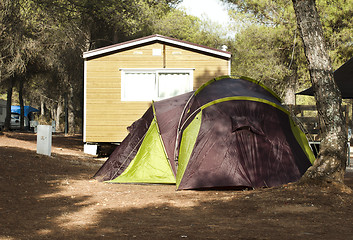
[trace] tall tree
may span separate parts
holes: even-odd
[[[23,8],[28,2],[24,0],[4,0],[0,2],[0,83],[7,85],[7,116],[5,122],[5,129],[10,129],[12,92],[14,87],[19,79],[18,76],[22,76],[25,74],[29,60],[36,55],[36,43],[33,30],[34,30],[27,20],[29,19],[25,17]],[[19,82],[19,86],[23,85]]]
[[[324,124],[323,130],[324,134],[321,144],[319,156],[313,167],[308,170],[302,179],[322,179],[326,181],[335,181],[342,182],[344,173],[347,155],[347,137],[341,109],[341,99],[339,91],[333,79],[332,66],[329,55],[334,57],[333,65],[337,67],[350,58],[353,52],[351,46],[353,39],[353,22],[350,20],[353,14],[353,0],[339,0],[333,1],[317,0],[319,9],[317,10],[314,0],[292,0],[292,4],[284,0],[224,0],[224,2],[235,4],[237,11],[243,13],[249,14],[255,17],[254,24],[272,28],[276,28],[280,26],[284,26],[294,32],[299,28],[293,25],[293,18],[299,27],[301,36],[303,40],[306,59],[309,64],[309,71],[311,82],[315,91],[315,98],[317,102],[317,106],[321,120]],[[322,17],[323,27],[321,24],[319,15]],[[294,6],[295,11],[289,9]],[[284,61],[285,65],[288,65],[288,61]],[[286,60],[292,61],[292,57]],[[296,73],[302,73],[301,69]]]
[[[183,10],[174,9],[165,14],[157,20],[154,21],[150,26],[150,32],[154,34],[159,34],[164,35],[199,44],[220,49],[222,46],[228,44],[229,40],[227,36],[227,32],[218,24],[211,21],[207,19],[202,20],[194,16],[187,15]]]
[[[160,33],[219,48],[224,42],[219,40],[217,28],[195,19],[195,21],[184,21],[192,18],[184,15],[182,19],[175,19],[179,14],[169,14],[180,0],[127,0],[123,1],[109,0],[2,0],[0,4],[0,82],[7,84],[10,96],[10,90],[22,90],[21,86],[31,89],[23,92],[23,97],[32,101],[33,105],[39,107],[43,101],[52,114],[44,120],[57,119],[57,126],[61,125],[64,99],[68,99],[69,131],[76,129],[81,125],[83,90],[83,69],[82,52],[143,36],[151,34]],[[24,81],[19,84],[13,74],[23,77]],[[184,25],[193,29],[186,34]]]
[[[235,51],[232,70],[242,73],[249,74],[258,79],[275,88],[278,93],[282,95],[283,87],[287,88],[286,93],[297,91],[300,88],[309,87],[309,78],[302,43],[298,41],[299,37],[293,5],[290,1],[282,0],[270,1],[272,0],[222,0],[228,4],[236,25],[240,30],[236,36]],[[324,36],[328,45],[328,52],[331,57],[333,66],[335,69],[353,56],[353,50],[351,46],[353,39],[353,21],[351,21],[353,14],[353,0],[337,0],[333,1],[317,0],[318,8],[318,12],[321,17],[324,29]],[[252,72],[248,71],[250,65],[255,71]],[[284,94],[285,99],[293,94]],[[274,68],[277,71],[267,71]],[[258,69],[264,69],[264,71],[258,71]],[[245,51],[248,47],[249,51]]]
[[[85,51],[123,41],[146,33],[146,29],[170,9],[172,5],[178,2],[178,0],[165,0],[161,1],[153,0],[128,0],[124,1],[106,0],[31,0],[35,3],[33,8],[45,19],[44,25],[49,34],[43,36],[42,38],[45,48],[42,55],[45,60],[46,68],[56,80],[50,88],[56,90],[46,91],[37,91],[38,94],[44,95],[48,99],[52,99],[51,104],[56,108],[56,114],[54,114],[58,127],[60,124],[60,115],[63,104],[63,100],[67,99],[69,129],[69,133],[73,133],[82,122],[78,119],[82,116],[83,80],[83,62],[81,56],[83,51]]]
[[[284,0],[271,1],[267,0],[224,0],[235,5],[230,5],[231,9],[231,15],[238,27],[238,31],[235,37],[236,42],[234,52],[235,52],[233,61],[232,70],[235,74],[244,75],[258,79],[274,89],[279,95],[283,96],[286,104],[294,104],[297,87],[304,82],[306,75],[304,62],[305,58],[301,50],[301,43],[297,40],[299,35],[296,30],[295,17],[291,3]]]
[[[13,91],[14,81],[12,77],[11,76],[8,80],[7,93],[6,111],[6,113],[4,129],[6,131],[10,129],[11,119],[11,109],[12,97]]]
[[[306,179],[319,179],[327,181],[335,181],[343,183],[347,157],[347,136],[341,106],[342,99],[338,88],[334,81],[330,58],[327,52],[322,25],[316,7],[315,0],[292,0],[297,20],[298,27],[304,44],[305,53],[308,63],[310,75],[318,110],[319,116],[324,125],[323,132],[323,138],[320,145],[320,150],[318,158],[312,167],[308,169],[303,178]]]
[[[235,42],[233,51],[234,55],[232,61],[232,72],[237,75],[243,75],[251,77],[263,82],[269,86],[282,96],[287,96],[287,103],[293,103],[294,94],[298,82],[303,79],[304,67],[301,63],[304,56],[301,53],[298,42],[299,34],[296,37],[295,31],[285,26],[280,25],[276,27],[256,24],[248,26],[239,32],[235,37]],[[288,91],[292,93],[289,99]]]
[[[316,0],[317,9],[320,16],[324,31],[324,34],[332,63],[333,68],[336,69],[353,56],[353,50],[352,46],[353,42],[353,20],[352,22],[353,14],[353,0],[338,0],[332,1],[320,0]]]

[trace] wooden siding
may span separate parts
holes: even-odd
[[[170,46],[157,43],[152,44],[123,51],[91,59],[86,60],[86,89],[85,108],[86,112],[85,127],[85,132],[86,142],[121,142],[128,135],[127,127],[143,115],[146,110],[150,106],[150,102],[133,102],[121,101],[121,71],[118,69],[127,68],[160,68],[191,68],[195,69],[193,75],[194,79],[193,86],[195,90],[203,84],[212,78],[229,74],[229,68],[228,60],[191,51],[173,46]],[[152,56],[153,49],[162,49],[162,54],[159,56]],[[163,49],[166,49],[164,54]]]

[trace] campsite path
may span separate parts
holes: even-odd
[[[83,143],[80,135],[74,136],[66,136],[62,134],[53,134],[52,139],[52,153],[57,154],[70,155],[81,156],[85,156],[87,157],[90,156],[83,153]],[[9,147],[19,147],[19,146],[23,149],[32,150],[36,150],[37,145],[36,144],[37,138],[35,134],[30,133],[10,132],[6,132],[2,138],[0,142],[0,146]]]
[[[261,189],[250,191],[175,191],[174,185],[137,185],[100,183],[90,179],[103,162],[82,152],[82,143],[81,136],[53,136],[53,155],[49,157],[36,154],[35,134],[11,132],[0,136],[0,239],[173,239],[324,239],[353,239],[353,199],[352,194],[345,193],[331,186],[314,186],[300,187],[289,185],[279,188]],[[350,171],[346,177],[346,184],[353,187],[353,175]]]

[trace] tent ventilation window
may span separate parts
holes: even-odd
[[[245,117],[236,116],[236,117],[231,118],[232,124],[232,131],[233,133],[237,131],[246,130],[247,130],[259,135],[265,135],[261,128],[261,123],[251,122]]]

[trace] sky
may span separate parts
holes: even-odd
[[[222,4],[220,0],[183,0],[183,2],[178,6],[180,7],[184,7],[187,14],[196,16],[202,19],[205,15],[206,16],[213,21],[218,23],[224,26],[227,26],[230,20],[229,19],[228,12],[224,6]]]

